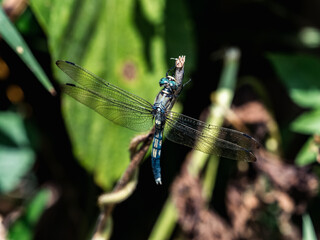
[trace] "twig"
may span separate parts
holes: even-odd
[[[200,240],[201,239],[212,240],[216,239],[225,240],[229,240],[234,239],[232,228],[228,224],[227,222],[214,211],[208,209],[206,200],[203,196],[203,190],[200,178],[190,175],[187,165],[191,159],[189,156],[184,163],[180,175],[175,180],[172,185],[172,190],[171,192],[173,201],[178,213],[179,223],[185,235],[190,239]]]
[[[180,57],[176,59],[175,66],[176,66],[175,73],[175,78],[176,82],[179,87],[175,92],[174,95],[174,97],[169,110],[172,108],[176,101],[179,95],[183,88],[183,83],[182,85],[184,74],[184,66],[186,57],[184,56],[178,56]]]
[[[106,193],[100,196],[98,200],[98,203],[101,209],[101,211],[94,234],[92,239],[107,239],[108,234],[110,234],[110,230],[108,228],[112,226],[109,223],[111,214],[116,204],[124,200],[134,191],[136,184],[136,179],[131,181],[132,177],[137,170],[137,168],[141,162],[147,151],[151,143],[154,133],[154,127],[149,133],[145,135],[141,135],[137,137],[132,140],[131,149],[131,161],[129,165],[124,173],[114,188],[111,193]],[[137,149],[139,143],[143,143],[138,150]]]
[[[131,161],[128,167],[123,175],[115,187],[114,190],[115,191],[122,189],[130,180],[132,176],[134,171],[135,171],[145,155],[146,154],[148,150],[154,135],[155,128],[153,126],[153,128],[148,134],[144,135],[139,135],[138,137],[134,138],[130,145],[131,157]],[[139,143],[143,143],[143,144],[137,152],[136,149]]]
[[[4,223],[2,215],[0,215],[0,239],[7,239],[7,230],[5,226],[4,227]]]

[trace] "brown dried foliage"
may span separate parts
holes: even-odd
[[[261,148],[256,154],[258,161],[252,165],[251,179],[246,172],[239,172],[236,178],[229,182],[226,191],[226,207],[230,220],[230,225],[213,210],[208,209],[206,200],[203,198],[200,180],[193,177],[188,173],[187,168],[188,160],[186,160],[183,167],[180,176],[173,182],[172,191],[173,200],[178,210],[179,219],[179,223],[183,231],[189,239],[270,239],[276,237],[282,239],[301,239],[301,231],[292,221],[292,215],[300,215],[304,213],[309,201],[317,192],[319,184],[316,176],[310,171],[310,167],[298,167],[294,165],[285,163],[283,159]],[[263,129],[267,129],[273,119],[268,113],[264,106],[257,102],[251,102],[235,110],[237,116],[240,116],[243,123],[255,124]],[[260,220],[271,205],[276,205],[277,209],[275,216],[275,220],[278,229],[273,232]],[[266,130],[256,129],[255,133],[266,134]],[[264,136],[259,135],[257,139],[263,139]]]

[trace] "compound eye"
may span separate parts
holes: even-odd
[[[169,84],[172,89],[177,89],[177,85],[176,82],[172,81],[171,80]]]
[[[162,86],[168,83],[170,81],[166,78],[161,78],[159,82],[159,85]]]

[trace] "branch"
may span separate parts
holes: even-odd
[[[108,239],[111,232],[111,220],[110,216],[115,206],[119,203],[123,201],[132,194],[136,186],[137,182],[137,177],[132,177],[137,175],[138,167],[148,150],[154,135],[154,127],[148,134],[144,135],[140,135],[134,138],[131,142],[130,147],[131,157],[131,161],[129,165],[124,173],[114,188],[111,193],[105,193],[101,195],[98,199],[98,203],[101,209],[101,211],[94,234],[92,239],[96,240],[99,239]],[[138,150],[137,148],[140,143],[142,144]]]

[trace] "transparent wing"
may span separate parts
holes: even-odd
[[[77,86],[72,84],[68,84],[61,87],[63,91],[75,99],[91,108],[106,118],[117,124],[136,131],[144,131],[150,129],[153,125],[152,105],[147,101],[116,86],[111,84],[89,72],[83,68],[73,63],[64,61],[57,61],[57,66],[67,74],[71,78],[82,86]]]
[[[181,114],[169,111],[166,116],[165,136],[172,141],[190,147],[208,154],[212,154],[232,159],[250,162],[257,161],[252,151],[259,148],[259,143],[253,138],[244,133],[235,130],[217,127]]]

